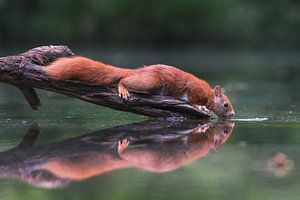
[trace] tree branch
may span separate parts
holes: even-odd
[[[132,93],[130,100],[125,100],[119,97],[116,87],[106,86],[92,85],[88,83],[77,81],[61,81],[53,80],[45,74],[42,67],[60,57],[69,57],[74,55],[68,47],[64,46],[41,46],[43,47],[38,47],[21,54],[13,56],[9,56],[0,58],[0,82],[8,83],[17,87],[21,90],[29,103],[32,109],[37,109],[41,104],[37,94],[34,89],[35,88],[51,91],[59,93],[95,104],[109,107],[115,109],[144,115],[154,117],[174,117],[197,118],[209,118],[210,114],[197,109],[185,102],[172,97]]]

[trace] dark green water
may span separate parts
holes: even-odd
[[[218,122],[215,118],[212,122],[190,121],[183,122],[149,121],[147,117],[112,110],[53,93],[40,91],[42,106],[38,111],[32,111],[18,91],[10,86],[0,85],[0,163],[0,199],[12,200],[17,199],[273,199],[300,199],[300,172],[300,110],[299,106],[300,94],[300,57],[298,53],[230,52],[225,53],[201,51],[192,52],[160,51],[113,51],[107,52],[83,51],[78,54],[91,56],[119,66],[137,66],[145,64],[162,63],[173,65],[194,73],[208,80],[212,85],[220,84],[231,101],[237,113],[230,122]],[[131,142],[126,150],[118,152],[118,142],[126,138]]]

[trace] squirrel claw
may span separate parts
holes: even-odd
[[[119,140],[118,145],[118,153],[119,155],[123,153],[129,145],[129,140],[127,140],[126,138],[122,140]]]

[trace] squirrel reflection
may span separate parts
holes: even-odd
[[[171,171],[179,168],[188,163],[206,156],[212,148],[219,151],[220,147],[230,136],[234,127],[234,123],[230,121],[220,121],[214,124],[209,123],[189,122],[172,122],[150,121],[136,124],[126,125],[103,130],[76,138],[57,143],[34,147],[22,147],[28,143],[32,144],[28,138],[23,140],[20,146],[14,149],[0,153],[0,177],[21,179],[22,180],[36,186],[49,188],[66,186],[70,181],[77,181],[100,175],[104,173],[119,169],[133,167],[147,171],[159,173]],[[36,129],[32,128],[30,132],[37,133]],[[20,159],[16,159],[16,153]]]
[[[166,172],[174,170],[183,166],[188,163],[206,156],[212,148],[219,151],[221,144],[225,142],[228,138],[232,131],[233,124],[229,122],[226,123],[214,125],[210,127],[206,124],[196,128],[185,131],[189,134],[186,137],[162,143],[158,143],[146,144],[145,146],[133,148],[128,148],[129,141],[125,139],[119,142],[118,149],[119,156],[127,163],[129,167],[134,167],[148,171],[155,172]]]

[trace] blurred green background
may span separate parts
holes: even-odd
[[[188,45],[222,47],[250,47],[297,48],[300,44],[300,1],[294,0],[179,0],[154,0],[150,1],[132,0],[53,0],[49,1],[43,0],[0,0],[0,47],[24,46],[37,46],[43,44],[66,44],[74,46],[99,46],[103,45],[138,46],[184,46]]]

